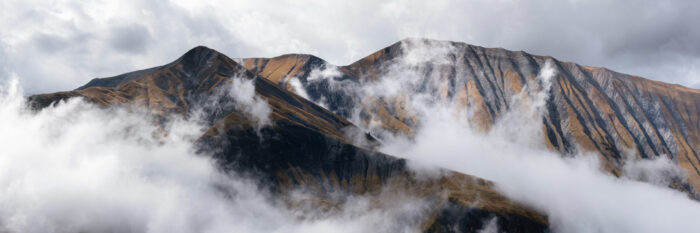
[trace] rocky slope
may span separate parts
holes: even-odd
[[[661,156],[668,156],[685,170],[686,177],[675,180],[671,186],[692,193],[700,187],[700,90],[654,81],[601,68],[560,61],[552,57],[532,55],[522,51],[510,51],[498,48],[486,48],[456,42],[415,39],[407,39],[380,50],[347,66],[335,66],[311,55],[294,54],[270,58],[252,58],[239,60],[246,69],[325,106],[332,111],[367,128],[379,121],[383,130],[396,134],[411,135],[420,122],[420,115],[408,105],[406,99],[419,94],[436,96],[435,103],[453,103],[458,108],[471,113],[470,121],[478,128],[487,132],[507,111],[517,108],[514,97],[527,90],[526,86],[543,87],[535,78],[548,60],[556,72],[552,79],[546,102],[546,112],[540,123],[547,147],[564,155],[582,152],[599,152],[605,163],[605,169],[619,176],[628,156],[638,159],[651,159]],[[369,87],[388,80],[403,88],[395,93],[372,92]]]
[[[305,206],[330,212],[342,207],[343,200],[353,195],[361,195],[376,200],[377,208],[382,208],[382,195],[399,193],[428,201],[429,207],[416,226],[427,232],[451,232],[458,229],[468,232],[478,231],[489,218],[498,217],[499,229],[510,232],[540,232],[549,230],[546,216],[509,200],[494,190],[492,183],[472,176],[446,171],[440,177],[420,178],[406,166],[406,161],[371,150],[377,143],[372,136],[365,134],[343,117],[325,109],[279,86],[279,74],[261,77],[260,72],[250,70],[218,52],[202,46],[191,50],[170,64],[108,78],[96,79],[75,90],[34,96],[29,97],[32,108],[39,109],[72,97],[80,97],[102,106],[143,106],[151,113],[156,124],[166,121],[173,114],[195,117],[200,116],[209,128],[197,141],[201,151],[214,156],[224,170],[246,174],[294,207]],[[301,199],[287,195],[300,188],[311,195]],[[248,83],[252,89],[240,88]],[[291,74],[293,67],[284,73]],[[339,106],[342,102],[330,101]],[[310,72],[309,67],[300,70]]]

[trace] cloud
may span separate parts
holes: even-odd
[[[675,162],[665,156],[661,156],[651,159],[640,160],[634,159],[630,155],[625,163],[623,167],[623,175],[628,178],[635,180],[639,180],[663,187],[670,187],[674,181],[683,180],[685,179],[685,174],[683,169]]]
[[[699,74],[700,47],[696,43],[700,38],[695,22],[700,21],[700,3],[693,1],[548,1],[495,1],[475,0],[465,1],[443,0],[427,2],[409,0],[336,2],[300,1],[215,1],[206,3],[193,1],[123,1],[118,4],[106,1],[89,2],[64,0],[49,4],[39,1],[10,1],[0,2],[2,35],[0,39],[0,53],[8,57],[2,61],[6,75],[13,72],[23,77],[21,81],[30,93],[46,92],[72,89],[95,77],[104,77],[168,63],[195,45],[207,45],[233,57],[248,57],[275,56],[285,53],[311,53],[338,65],[347,64],[406,37],[424,37],[465,42],[478,45],[525,51],[594,66],[604,66],[619,71],[683,85],[693,85]]]
[[[381,98],[390,100],[399,96],[405,96],[406,106],[418,119],[413,136],[392,135],[383,128],[354,119],[355,123],[380,136],[383,143],[379,151],[409,159],[412,167],[433,177],[435,171],[430,166],[450,169],[494,181],[500,191],[510,198],[547,214],[554,232],[695,232],[695,220],[700,216],[700,204],[685,193],[668,188],[668,184],[683,176],[683,171],[674,163],[667,159],[644,161],[629,160],[623,168],[623,176],[618,178],[603,170],[597,153],[575,153],[565,156],[547,149],[541,126],[542,117],[547,111],[546,104],[551,83],[557,79],[558,69],[546,60],[541,66],[537,78],[528,81],[524,87],[509,100],[510,108],[498,117],[491,130],[484,132],[475,128],[469,121],[473,116],[470,111],[459,111],[459,101],[437,95],[442,85],[436,74],[425,71],[443,68],[439,65],[418,62],[410,54],[419,54],[420,61],[434,62],[449,57],[455,57],[455,51],[446,43],[424,43],[420,40],[411,40],[402,45],[406,49],[419,51],[407,51],[408,56],[399,57],[386,67],[382,67],[383,75],[375,81],[361,82],[356,86],[344,86],[358,89],[345,91],[360,97],[353,100],[360,101]],[[487,223],[484,231],[492,230]],[[453,82],[460,82],[460,77]]]
[[[336,78],[342,77],[342,73],[337,67],[333,66],[324,66],[322,67],[311,71],[307,80],[311,82],[321,80],[328,79],[332,80]]]
[[[138,108],[99,108],[77,97],[37,112],[27,109],[23,92],[15,78],[11,83],[0,85],[0,138],[3,144],[0,160],[0,232],[277,232],[415,232],[426,210],[425,200],[385,192],[374,199],[364,196],[348,196],[346,201],[340,203],[342,210],[326,213],[303,212],[305,209],[291,208],[276,196],[260,189],[254,181],[238,177],[234,172],[222,173],[205,154],[195,154],[193,142],[205,130],[196,119],[187,120],[173,117],[164,125],[155,126],[145,111]],[[292,200],[309,199],[303,189]],[[376,200],[383,204],[382,208],[375,207]]]
[[[295,77],[290,79],[289,78],[288,84],[291,85],[292,88],[294,92],[295,93],[302,97],[306,99],[310,99],[308,94],[306,90],[303,86],[301,82],[297,77]]]
[[[325,93],[324,90],[327,90],[333,93],[342,93],[347,96],[356,96],[355,93],[345,93],[358,90],[356,82],[344,79],[342,78],[343,74],[338,67],[328,64],[324,64],[312,69],[302,82],[303,76],[295,77],[291,78],[286,85],[291,85],[294,92],[320,106],[333,111],[337,111],[337,108],[350,109],[354,109],[353,102],[338,104],[334,104],[333,106],[329,106],[328,99],[333,99],[335,98],[327,95],[332,93]],[[308,94],[310,93],[315,93],[312,95]],[[348,106],[343,105],[348,103]]]
[[[479,233],[496,233],[500,232],[498,230],[497,220],[498,221],[497,217],[492,217],[494,218],[489,219],[487,223],[483,225],[485,226],[477,232]]]
[[[269,116],[272,111],[266,100],[256,95],[255,89],[254,80],[241,77],[233,77],[227,92],[228,96],[232,97],[237,109],[242,111],[254,120],[259,127],[271,125],[271,122]]]
[[[657,186],[625,178],[619,179],[600,170],[600,164],[596,154],[579,154],[572,158],[563,158],[558,154],[543,148],[539,131],[532,131],[536,122],[521,119],[516,122],[499,122],[495,127],[507,127],[503,129],[497,129],[486,135],[470,128],[468,124],[459,124],[464,118],[454,116],[452,111],[439,108],[429,108],[431,115],[424,117],[414,139],[385,140],[383,152],[402,156],[417,162],[446,168],[485,178],[494,181],[500,191],[510,198],[540,210],[547,214],[555,232],[658,232],[663,231],[686,232],[695,232],[694,219],[700,216],[700,204],[688,198],[686,194],[661,186]],[[648,173],[654,174],[654,170],[643,170]],[[657,214],[664,213],[663,217]]]
[[[472,1],[462,2],[445,0],[428,2],[396,0],[379,3],[368,1],[345,3],[302,1],[268,3],[248,1],[211,2],[163,1],[86,2],[65,0],[50,4],[37,1],[0,1],[0,74],[4,79],[17,74],[29,93],[74,89],[95,76],[102,77],[167,63],[196,45],[204,44],[234,57],[272,56],[293,52],[312,53],[339,65],[346,64],[405,37],[429,37],[549,55],[587,65],[602,66],[659,80],[697,86],[700,32],[695,25],[699,20],[700,3],[693,1]],[[244,201],[231,203],[214,194],[208,184],[220,182],[236,187],[237,181],[211,179],[212,173],[204,161],[190,158],[186,143],[168,137],[164,147],[153,141],[148,130],[137,131],[136,136],[125,137],[122,129],[132,122],[129,117],[100,119],[108,115],[75,102],[32,116],[22,112],[14,99],[3,98],[3,140],[8,140],[7,156],[0,157],[2,194],[0,215],[6,228],[29,232],[93,230],[106,231],[105,227],[128,226],[138,230],[147,227],[164,231],[202,227],[237,227],[243,231],[273,231],[288,222],[274,211],[249,214],[248,210],[271,206],[257,201],[258,193],[241,194]],[[636,232],[691,231],[698,215],[698,204],[681,193],[627,178],[615,178],[600,172],[596,155],[585,155],[564,159],[541,148],[542,142],[527,127],[530,122],[501,120],[492,134],[485,135],[476,132],[444,104],[424,109],[431,96],[417,95],[411,102],[412,109],[423,118],[414,140],[389,138],[385,151],[494,180],[508,196],[548,212],[556,229],[566,232]],[[70,216],[92,216],[104,222],[79,222]],[[265,221],[257,225],[237,225],[229,219]],[[187,163],[186,174],[175,174],[170,170]],[[120,135],[125,140],[113,141],[108,135]],[[306,229],[324,229],[316,224]],[[37,200],[45,200],[44,205],[35,205]],[[157,205],[145,209],[143,203]],[[128,154],[154,156],[142,158]],[[244,205],[249,200],[257,206]],[[147,52],[135,53],[141,47]],[[135,176],[122,176],[134,171]]]
[[[242,180],[231,179],[217,172],[208,159],[194,155],[191,140],[202,131],[198,126],[188,122],[175,121],[164,129],[169,133],[167,137],[154,135],[159,129],[147,122],[145,114],[129,113],[124,109],[101,110],[78,99],[72,99],[56,107],[51,107],[37,113],[33,113],[23,108],[22,94],[15,85],[6,90],[0,98],[0,123],[4,129],[0,136],[0,140],[6,143],[0,161],[0,207],[0,230],[12,232],[76,232],[87,231],[190,232],[215,231],[222,228],[249,231],[256,229],[255,225],[244,225],[257,220],[240,210],[253,203],[257,208],[245,210],[274,222],[281,221],[274,209],[256,191],[255,187]],[[217,185],[235,191],[231,200],[223,193],[216,190]]]

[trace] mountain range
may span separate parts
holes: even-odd
[[[431,105],[444,105],[465,114],[469,125],[481,132],[488,132],[508,113],[529,106],[522,98],[538,98],[522,93],[532,90],[544,92],[543,115],[536,115],[544,144],[540,146],[566,157],[581,153],[598,153],[605,171],[620,177],[627,161],[667,157],[684,169],[685,176],[675,178],[670,186],[695,198],[700,187],[700,90],[654,81],[601,68],[585,66],[548,57],[496,48],[486,48],[457,42],[422,39],[405,39],[345,66],[336,66],[313,55],[291,54],[270,58],[230,58],[215,50],[202,46],[195,47],[169,64],[105,78],[97,78],[74,90],[29,96],[31,108],[40,109],[73,97],[80,97],[99,106],[141,106],[148,110],[157,125],[174,115],[202,118],[208,130],[195,140],[201,152],[213,156],[222,170],[245,174],[293,207],[308,206],[314,209],[332,212],[342,207],[343,201],[355,194],[375,199],[378,209],[386,195],[399,193],[427,199],[430,211],[418,221],[422,232],[477,232],[491,217],[498,217],[498,229],[508,232],[549,232],[549,220],[542,211],[508,199],[496,189],[493,182],[459,172],[441,169],[438,175],[425,177],[410,166],[411,161],[379,151],[383,142],[391,137],[412,137],[421,126],[426,113],[412,103],[419,98]],[[556,71],[545,83],[541,77],[545,65]],[[311,194],[302,200],[289,195],[299,188]],[[237,88],[251,84],[252,90]],[[266,107],[256,107],[262,102]]]

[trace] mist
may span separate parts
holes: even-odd
[[[455,122],[460,122],[449,112],[439,112],[437,117],[426,120],[413,139],[393,140],[384,145],[383,152],[400,155],[419,164],[418,172],[427,164],[445,168],[481,177],[495,182],[498,190],[510,198],[535,208],[548,215],[552,229],[559,232],[694,232],[696,220],[700,215],[700,205],[695,201],[688,199],[687,194],[661,186],[657,186],[627,178],[617,178],[603,171],[596,154],[579,154],[569,158],[562,158],[560,154],[541,148],[527,146],[538,144],[530,141],[536,133],[527,131],[527,127],[510,128],[484,135],[464,124],[455,128]],[[654,170],[646,169],[646,173],[654,174]],[[496,127],[504,127],[500,122]],[[528,121],[520,124],[527,125]]]
[[[272,111],[266,101],[255,95],[254,81],[238,77],[234,77],[227,94],[232,97],[237,107],[242,110],[260,126],[265,126],[271,124],[269,116]]]
[[[409,196],[392,198],[382,209],[370,205],[371,198],[363,196],[349,196],[339,211],[328,213],[313,213],[306,209],[293,208],[249,179],[243,178],[234,171],[222,171],[207,154],[197,154],[194,142],[203,132],[202,120],[193,117],[189,119],[173,116],[163,125],[153,123],[146,110],[135,106],[98,107],[79,98],[73,98],[37,111],[28,108],[22,89],[16,80],[0,85],[0,141],[2,145],[0,156],[0,232],[330,232],[415,232],[418,228],[413,222],[423,214],[423,201]],[[266,113],[262,100],[245,91],[251,81],[241,81],[231,86],[237,106],[254,116],[260,112]],[[298,190],[292,200],[302,200],[309,197],[304,190]]]
[[[620,178],[603,170],[599,154],[582,152],[563,155],[547,148],[541,126],[542,116],[547,113],[546,103],[552,83],[559,71],[549,61],[543,62],[538,77],[527,82],[520,92],[511,97],[508,111],[497,117],[491,129],[485,132],[471,121],[474,117],[473,109],[461,110],[463,106],[458,100],[440,96],[440,88],[447,84],[437,74],[426,72],[453,65],[448,58],[458,56],[453,46],[446,42],[407,40],[402,43],[403,55],[383,67],[384,72],[375,81],[345,82],[341,85],[341,92],[353,99],[356,104],[352,121],[382,140],[380,151],[408,159],[415,170],[427,176],[434,176],[438,168],[445,168],[494,181],[501,192],[512,199],[541,211],[548,215],[551,227],[555,232],[696,232],[696,223],[700,216],[700,203],[689,198],[687,194],[668,187],[673,179],[684,178],[684,172],[674,161],[662,157],[652,160],[634,160],[635,155],[629,154]],[[405,110],[419,119],[414,128],[414,135],[397,134],[382,127],[381,122],[374,120],[362,120],[359,116],[363,108],[377,99],[392,100],[406,98]],[[330,76],[331,88],[337,88],[338,83]],[[463,85],[457,77],[455,86]],[[433,75],[424,78],[425,73]]]
[[[351,195],[337,212],[320,213],[311,208],[293,208],[252,181],[231,171],[223,171],[205,154],[197,154],[194,142],[205,130],[202,119],[171,116],[165,125],[155,125],[147,111],[136,106],[98,107],[79,98],[74,98],[37,111],[28,109],[22,89],[16,79],[0,86],[0,141],[3,149],[0,158],[0,232],[418,232],[420,218],[426,214],[426,201],[389,192],[377,195],[384,208],[373,207],[371,197]],[[409,159],[412,168],[426,177],[434,177],[441,167],[494,181],[498,190],[511,199],[547,214],[554,232],[692,232],[700,215],[700,205],[686,194],[668,187],[673,180],[685,176],[672,160],[661,158],[653,160],[627,160],[621,177],[615,177],[602,169],[598,154],[579,152],[563,155],[547,149],[540,125],[551,84],[558,72],[549,62],[544,62],[537,78],[530,80],[510,101],[511,107],[485,132],[470,121],[475,117],[472,109],[463,109],[461,103],[438,94],[445,81],[434,77],[427,82],[419,79],[429,64],[440,66],[452,65],[445,58],[455,51],[448,43],[406,45],[407,54],[390,65],[378,80],[357,82],[336,79],[340,73],[333,66],[312,72],[305,85],[295,78],[289,81],[295,91],[303,93],[310,83],[326,80],[332,89],[343,92],[352,98],[351,121],[379,138],[381,152]],[[379,120],[362,121],[362,106],[378,98],[390,99],[404,97],[407,110],[418,118],[411,137],[384,130]],[[270,109],[265,100],[255,94],[253,81],[235,77],[225,91],[234,107],[262,127],[270,126]],[[496,217],[485,222],[482,232],[498,232]],[[291,197],[293,201],[309,198],[304,190],[298,190]],[[328,100],[322,97],[315,102],[328,107]],[[364,136],[364,132],[347,132],[348,136]]]

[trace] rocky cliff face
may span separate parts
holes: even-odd
[[[381,138],[381,131],[410,136],[419,124],[421,116],[406,100],[424,94],[435,97],[431,101],[437,104],[450,104],[458,111],[468,112],[470,122],[477,128],[487,132],[506,112],[521,107],[523,102],[516,101],[525,92],[547,90],[544,114],[541,118],[541,128],[547,147],[564,155],[582,152],[599,152],[607,170],[619,176],[627,158],[650,159],[665,156],[678,163],[685,171],[687,177],[677,179],[672,186],[693,193],[700,185],[700,90],[654,81],[601,68],[560,61],[554,58],[495,48],[488,48],[453,42],[416,39],[408,39],[389,46],[347,66],[335,66],[311,55],[285,55],[273,58],[252,58],[239,60],[244,67],[256,75],[266,78],[319,104],[367,129],[380,128],[375,134]],[[545,84],[535,79],[548,61],[551,65],[555,75]],[[390,82],[401,90],[392,90],[382,82]]]
[[[405,160],[377,152],[372,149],[377,143],[373,136],[365,134],[344,117],[354,111],[354,99],[334,90],[312,85],[308,93],[295,94],[282,86],[293,88],[284,77],[295,76],[308,78],[303,82],[309,86],[313,67],[325,65],[320,59],[301,55],[293,55],[265,61],[260,71],[250,67],[254,60],[245,60],[246,67],[218,52],[204,47],[196,47],[170,64],[108,78],[96,79],[75,90],[29,97],[33,108],[39,109],[72,97],[80,97],[104,107],[119,105],[130,107],[142,106],[152,113],[156,124],[165,121],[174,114],[190,117],[201,117],[209,129],[197,139],[200,150],[215,157],[222,169],[247,174],[294,207],[308,202],[316,209],[332,210],[342,205],[343,200],[353,195],[363,195],[378,201],[384,193],[400,193],[429,201],[429,210],[420,220],[418,227],[427,232],[451,232],[458,226],[469,232],[476,232],[489,219],[496,216],[501,230],[517,232],[547,232],[547,218],[539,213],[509,200],[494,190],[492,183],[475,177],[448,171],[439,176],[426,179],[420,178],[407,167]],[[405,131],[410,131],[411,121],[405,121],[396,109],[388,109],[383,117],[400,121]],[[330,97],[326,101],[339,115],[317,105],[302,96],[311,95],[314,100],[326,94]],[[342,77],[358,83],[365,76],[349,68],[344,68]],[[301,200],[287,195],[300,188],[312,195]],[[273,70],[265,69],[266,65],[279,67]]]

